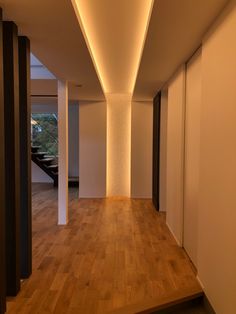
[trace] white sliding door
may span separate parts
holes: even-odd
[[[183,178],[184,170],[183,172],[184,164],[183,165],[184,157],[184,124],[185,102],[185,68],[183,65],[173,77],[169,83],[168,88],[168,110],[167,133],[167,161],[166,184],[167,188],[166,193],[166,208],[167,214],[166,218],[167,224],[179,245],[182,245],[183,235]]]
[[[201,63],[201,49],[199,49],[187,64],[186,73],[186,105],[185,128],[185,158],[184,191],[184,248],[197,268],[197,249],[198,245],[197,241],[198,235],[198,210],[199,188],[199,165],[200,143],[200,118],[201,110],[202,90],[201,86],[202,82]]]

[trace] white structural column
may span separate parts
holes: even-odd
[[[58,184],[59,182],[58,191],[58,224],[61,225],[67,224],[68,220],[68,85],[66,81],[58,81],[58,128],[59,150],[59,177]]]
[[[107,197],[116,196],[123,196],[130,197],[131,173],[131,94],[106,94],[107,102]]]

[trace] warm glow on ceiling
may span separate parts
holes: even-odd
[[[133,93],[135,83],[142,53],[148,27],[154,0],[71,0],[81,27],[102,86],[105,93]]]
[[[131,177],[131,101],[138,70],[142,54],[147,32],[153,6],[154,0],[71,0],[90,53],[107,100],[107,196],[123,196],[130,197]]]

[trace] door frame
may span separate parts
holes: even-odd
[[[5,145],[4,144],[0,145],[0,183],[1,187],[0,200],[0,314],[5,313],[6,307],[6,292],[5,285],[6,287],[5,274]],[[2,11],[0,8],[0,97],[1,101],[0,102],[0,139],[3,144],[5,138],[4,131],[4,110],[3,87],[3,52],[2,23]]]
[[[153,100],[153,156],[152,177],[152,200],[153,204],[157,211],[159,211],[160,199],[159,201],[160,195],[159,189],[160,175],[160,125],[161,103],[161,91],[159,91],[156,95]]]

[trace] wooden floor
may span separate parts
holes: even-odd
[[[108,199],[86,199],[78,200],[78,189],[70,189],[70,221],[68,226],[57,226],[57,190],[52,188],[48,185],[33,185],[33,275],[23,283],[21,291],[17,297],[7,301],[8,313],[41,313],[63,313],[76,314],[118,312],[124,308],[131,308],[134,303],[137,312],[137,305],[148,300],[157,301],[172,295],[177,295],[189,291],[200,290],[191,264],[184,252],[175,242],[165,223],[165,216],[155,211],[150,200]]]

